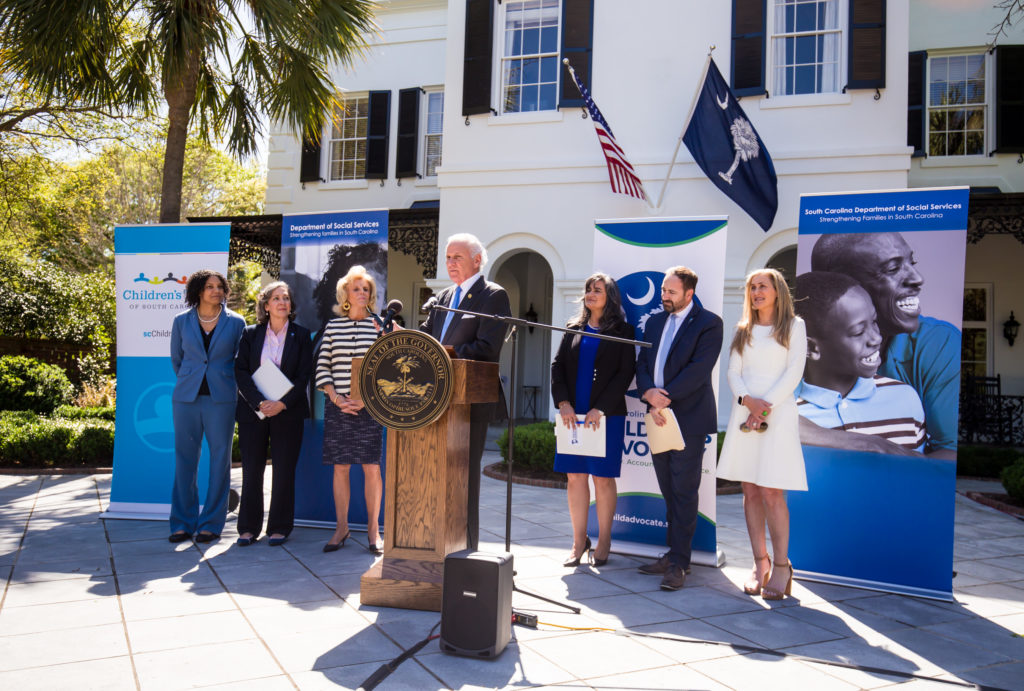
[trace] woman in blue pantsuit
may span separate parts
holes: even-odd
[[[229,310],[224,302],[229,291],[226,279],[219,272],[201,269],[190,276],[186,286],[185,303],[191,308],[177,315],[173,322],[170,348],[172,365],[177,378],[172,396],[175,439],[175,471],[170,514],[170,542],[181,542],[195,535],[197,542],[211,542],[219,537],[225,523],[230,480],[231,449],[237,393],[234,371],[235,357],[245,322],[241,316]],[[210,454],[208,486],[201,512],[197,486],[197,475],[202,443],[205,436]]]

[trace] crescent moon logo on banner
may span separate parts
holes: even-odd
[[[627,294],[626,297],[632,304],[639,306],[646,305],[653,297],[655,289],[654,285],[650,278],[647,278],[648,286],[648,291],[642,298],[635,298]]]

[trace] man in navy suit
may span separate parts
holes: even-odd
[[[437,304],[473,312],[503,316],[511,316],[510,304],[506,291],[499,285],[486,280],[482,272],[487,260],[486,251],[478,239],[470,234],[456,234],[449,238],[446,247],[446,266],[449,278],[455,283],[440,293]],[[421,328],[445,345],[453,346],[458,358],[498,363],[508,324],[501,321],[437,310],[431,312]],[[488,425],[504,409],[502,404],[471,404],[470,415],[469,465],[467,514],[467,549],[477,549],[479,534],[479,502],[481,463]]]
[[[664,311],[649,318],[643,336],[653,347],[640,349],[636,374],[637,386],[643,400],[647,402],[657,425],[666,424],[661,411],[669,407],[675,416],[683,436],[685,450],[651,454],[660,490],[666,502],[668,552],[656,561],[639,567],[642,574],[662,574],[661,589],[677,590],[683,586],[690,565],[692,540],[696,530],[698,514],[698,497],[706,435],[717,432],[717,410],[712,384],[712,371],[718,359],[723,341],[723,324],[720,317],[701,307],[693,298],[698,279],[696,273],[683,265],[667,269],[661,292]]]

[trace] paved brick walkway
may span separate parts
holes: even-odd
[[[444,655],[433,642],[389,676],[379,689],[456,689],[561,686],[576,689],[876,689],[906,682],[899,677],[824,665],[799,656],[1015,689],[1024,687],[1024,522],[957,497],[955,604],[811,583],[797,583],[794,598],[776,604],[745,596],[739,590],[750,564],[739,496],[718,497],[719,537],[729,563],[722,569],[695,567],[682,592],[659,591],[657,578],[636,573],[637,560],[615,554],[604,568],[559,566],[571,541],[564,491],[516,486],[512,535],[518,586],[550,597],[570,600],[584,609],[578,616],[516,593],[514,606],[536,612],[542,622],[574,627],[603,627],[662,636],[657,638],[565,630],[544,624],[536,631],[516,627],[514,641],[496,662]],[[234,547],[234,520],[219,543],[169,545],[166,523],[98,520],[109,494],[109,476],[0,476],[0,690],[243,688],[247,690],[355,688],[377,668],[426,635],[439,620],[439,614],[359,606],[358,579],[373,557],[357,543],[331,555],[321,553],[326,531],[300,527],[283,548]],[[504,541],[504,484],[484,477],[482,498],[485,551],[500,551]],[[954,689],[959,687],[920,679],[902,684],[913,689]],[[780,658],[727,644],[768,648],[790,654]]]

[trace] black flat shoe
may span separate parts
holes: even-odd
[[[239,537],[236,541],[236,545],[240,547],[246,547],[256,543],[259,539],[256,537],[249,537],[247,538],[243,537]]]
[[[168,537],[168,541],[172,543],[180,543],[190,539],[192,537],[189,533],[183,532],[175,532]]]
[[[344,547],[346,542],[350,535],[350,530],[341,539],[339,543],[333,543],[329,542],[324,545],[323,550],[324,553],[328,553],[336,551]]]
[[[591,541],[588,535],[586,539],[582,552],[578,556],[573,553],[563,562],[563,567],[576,567],[580,565],[581,559],[585,554],[588,554],[591,548]]]
[[[272,537],[268,539],[268,545],[273,547],[282,545],[286,542],[287,538],[286,536],[282,537]]]
[[[215,533],[207,532],[199,532],[195,537],[195,542],[200,543],[209,543],[219,539],[220,535]]]

